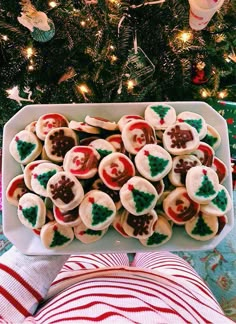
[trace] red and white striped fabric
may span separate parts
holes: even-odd
[[[72,255],[63,266],[66,256],[25,256],[15,249],[4,254],[0,261],[0,323],[85,323],[158,323],[234,323],[225,316],[218,303],[207,286],[187,262],[175,255],[168,252],[137,253],[131,265],[126,254],[108,254]]]

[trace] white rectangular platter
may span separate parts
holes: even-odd
[[[65,254],[87,253],[124,252],[150,251],[157,250],[180,251],[203,250],[211,249],[218,245],[232,229],[234,223],[233,210],[227,213],[228,222],[221,233],[210,241],[202,242],[194,240],[188,236],[183,228],[174,227],[173,235],[170,241],[159,247],[152,248],[143,246],[137,239],[131,238],[125,238],[111,228],[101,240],[91,244],[84,244],[75,239],[69,246],[59,250],[47,250],[42,244],[39,237],[35,235],[32,231],[21,224],[17,216],[17,208],[9,204],[6,199],[5,194],[7,186],[11,179],[22,172],[20,165],[13,159],[9,152],[9,144],[14,135],[31,122],[38,119],[42,115],[48,113],[60,113],[66,116],[70,120],[82,121],[86,115],[94,116],[98,116],[112,120],[118,121],[120,117],[126,114],[138,114],[143,115],[146,106],[154,102],[144,102],[142,103],[130,103],[64,104],[36,105],[30,105],[23,108],[14,116],[8,121],[4,127],[3,142],[3,231],[7,238],[20,250],[25,254],[36,255]],[[171,105],[176,109],[177,114],[184,111],[191,111],[202,115],[206,122],[216,128],[221,135],[222,143],[216,154],[226,165],[229,171],[229,175],[223,184],[229,192],[233,199],[232,188],[232,182],[230,172],[230,155],[228,133],[226,121],[211,107],[203,102],[165,102]]]

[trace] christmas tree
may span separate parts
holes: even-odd
[[[153,177],[164,171],[169,162],[168,160],[161,158],[157,157],[159,156],[154,156],[150,154],[146,151],[145,153],[148,157],[148,159],[151,175]]]
[[[109,217],[113,214],[113,211],[109,209],[105,206],[100,205],[96,203],[93,203],[92,206],[92,225],[97,225],[104,222]]]
[[[38,207],[36,206],[32,206],[34,207],[26,208],[22,209],[23,216],[27,219],[32,226],[35,226],[37,219],[38,211]]]
[[[235,17],[236,13],[236,1],[225,0],[223,5],[203,29],[198,31],[191,29],[189,22],[189,2],[185,0],[167,0],[157,4],[148,4],[148,0],[93,0],[46,0],[18,1],[0,0],[0,39],[1,43],[0,62],[1,85],[0,89],[1,107],[1,120],[3,124],[24,105],[32,101],[36,104],[57,103],[163,101],[204,100],[210,103],[219,99],[236,100],[236,57],[235,53],[236,39]],[[49,28],[45,32],[36,27],[28,26],[21,13],[28,10],[31,3],[37,11],[46,15]],[[28,20],[32,18],[29,13]]]
[[[23,160],[33,151],[36,146],[36,145],[29,142],[26,142],[21,140],[17,140],[17,149],[19,153],[21,160]]]
[[[203,179],[201,185],[196,193],[197,196],[199,196],[207,198],[210,196],[215,194],[217,192],[214,189],[212,182],[209,179],[207,175],[208,174],[204,174]]]
[[[192,234],[203,236],[208,235],[213,233],[213,232],[206,222],[204,220],[202,216],[200,214],[197,221],[197,222],[195,226],[192,231]]]
[[[58,246],[60,246],[64,244],[69,241],[70,241],[70,238],[67,237],[63,235],[56,229],[54,229],[54,234],[53,239],[50,245],[51,248]]]

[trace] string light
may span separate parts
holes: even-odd
[[[112,45],[111,45],[108,47],[112,50],[114,50],[116,48]]]
[[[88,87],[84,84],[78,86],[79,91],[83,94],[90,92],[89,91]]]
[[[34,69],[34,66],[32,64],[28,66],[28,70],[31,71],[35,70]]]
[[[223,98],[227,97],[228,93],[227,90],[223,90],[218,93],[218,97],[221,99],[225,99]]]
[[[185,43],[189,41],[192,37],[192,33],[190,32],[181,32],[179,36],[180,39]]]
[[[58,4],[54,1],[51,1],[50,0],[49,5],[51,8],[55,8],[57,5]]]
[[[113,55],[109,58],[111,58],[111,62],[113,63],[118,60],[118,57],[114,55]]]
[[[6,35],[2,35],[2,39],[5,41],[9,40],[8,39],[8,36]]]
[[[133,90],[133,89],[136,84],[137,83],[133,80],[128,80],[127,82],[127,86],[128,90]]]
[[[208,96],[209,95],[207,90],[203,89],[201,91],[201,95],[203,98],[207,98]]]
[[[86,23],[84,20],[80,22],[80,23],[83,28],[86,24]]]

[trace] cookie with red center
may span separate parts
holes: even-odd
[[[50,114],[45,114],[39,117],[36,124],[36,133],[38,137],[42,140],[45,140],[46,136],[51,130],[55,128],[68,127],[69,123],[66,117],[60,114],[56,113],[48,113]]]
[[[117,129],[118,127],[117,123],[113,121],[111,121],[107,119],[99,117],[92,117],[87,115],[85,118],[85,122],[90,125],[95,127],[99,127],[103,129],[112,131]]]
[[[167,104],[161,103],[155,103],[157,104],[152,104],[146,107],[144,114],[146,120],[153,126],[155,130],[161,130],[165,129],[169,126],[174,124],[176,121],[176,113],[175,109],[171,106]]]
[[[97,127],[91,126],[84,122],[79,122],[72,120],[69,123],[69,128],[73,129],[73,130],[82,132],[92,134],[100,134],[101,130],[101,129]]]
[[[211,146],[214,150],[217,150],[221,143],[221,137],[218,131],[212,126],[208,124],[207,125],[207,132],[205,136],[202,140],[204,142]]]
[[[104,192],[110,196],[115,204],[117,210],[119,210],[120,209],[122,205],[121,206],[119,191],[117,190],[113,190],[109,188],[104,184],[100,178],[94,181],[91,187],[93,189],[99,190],[103,192]]]
[[[81,221],[79,214],[78,207],[75,208],[71,210],[65,211],[61,210],[61,209],[54,205],[53,210],[53,214],[56,221],[60,224],[67,227],[73,227],[78,225]]]
[[[105,193],[101,191],[97,190],[90,190],[85,196],[79,207],[79,214],[83,223],[89,228],[93,230],[101,230],[107,228],[113,221],[115,217],[116,212],[116,208],[114,203],[112,199]]]
[[[52,222],[49,222],[43,226],[40,232],[40,238],[42,243],[45,248],[50,249],[61,249],[65,247],[71,243],[73,241],[74,237],[74,233],[72,228],[71,227],[67,227],[59,224],[55,221],[50,221]]]
[[[30,188],[31,192],[33,190],[31,185],[31,181],[32,173],[35,167],[37,167],[39,164],[44,163],[48,163],[48,161],[46,160],[35,160],[35,161],[28,163],[25,167],[23,173],[24,171],[24,179],[25,183],[29,190]]]
[[[122,139],[121,134],[116,134],[109,136],[105,139],[111,144],[112,144],[115,149],[115,151],[121,153],[125,154],[127,153],[125,149],[124,144]]]
[[[213,158],[212,169],[217,173],[219,180],[220,183],[223,183],[226,178],[227,178],[228,174],[228,170],[224,162],[217,157],[215,155]]]
[[[17,162],[24,165],[36,159],[40,154],[42,150],[42,145],[40,141],[34,133],[30,131],[26,130],[22,130],[14,136],[14,137],[10,143],[9,149],[10,153]]]
[[[128,157],[121,153],[115,152],[117,153],[114,153],[110,154],[102,159],[99,165],[98,172],[101,179],[105,185],[109,188],[113,190],[119,190],[128,180],[129,179],[135,175],[135,170],[134,166],[132,162]]]
[[[112,225],[116,231],[122,235],[123,237],[128,238],[130,237],[124,230],[123,226],[125,217],[128,212],[124,208],[120,208],[117,212],[114,219],[112,223]]]
[[[200,142],[199,145],[196,150],[194,150],[191,154],[196,156],[200,161],[202,164],[203,165],[207,165],[205,166],[211,167],[213,162],[213,159],[215,155],[215,153],[212,147],[206,143],[202,142]]]
[[[121,202],[124,208],[132,214],[137,216],[146,214],[154,208],[159,197],[155,188],[149,181],[143,178],[138,176],[134,176],[125,183],[120,190],[120,196]]]
[[[92,147],[88,146],[76,146],[69,150],[66,154],[63,163],[63,167],[66,172],[69,172],[75,176],[79,179],[87,179],[91,178],[96,175],[98,169],[98,165],[100,157],[99,152],[98,154],[97,150]]]
[[[75,133],[72,129],[64,127],[60,127],[62,128],[54,128],[46,135],[45,142],[45,151],[49,159],[57,163],[63,162],[65,156],[68,151],[72,148],[77,145],[77,138]]]
[[[136,120],[144,120],[144,118],[142,116],[138,115],[124,115],[119,119],[118,123],[118,127],[121,133],[125,125],[131,121]]]
[[[25,177],[21,174],[13,178],[8,185],[6,191],[6,195],[7,201],[11,204],[15,206],[18,206],[19,199],[25,194],[30,191],[26,185],[24,178]]]
[[[200,115],[196,113],[187,111],[185,111],[178,114],[177,118],[177,122],[184,122],[195,128],[199,136],[199,138],[200,140],[204,138],[207,133],[207,125],[205,119]]]
[[[172,158],[170,154],[166,150],[160,146],[155,144],[147,144],[136,154],[135,159],[135,163],[136,167],[141,175],[145,178],[151,181],[159,181],[167,175],[171,169],[172,165]]]
[[[90,142],[89,146],[93,147],[98,152],[101,157],[102,158],[103,158],[108,155],[115,152],[115,149],[113,145],[106,140],[104,139],[97,139],[91,142]]]
[[[135,155],[147,144],[155,144],[156,142],[156,137],[154,129],[151,124],[144,120],[133,120],[125,125],[122,131],[122,139],[126,150],[130,153]]]
[[[198,213],[200,209],[200,204],[197,203],[192,200],[189,196],[185,187],[179,187],[169,193],[167,197],[163,200],[163,208],[165,213],[175,224],[179,224],[180,225],[184,224],[198,214]]]
[[[107,228],[100,230],[93,230],[88,228],[84,225],[82,221],[78,224],[78,225],[74,227],[74,232],[76,239],[77,239],[83,243],[85,244],[89,244],[97,241],[101,239],[106,233],[108,229],[109,228]]]
[[[31,229],[35,229],[40,228],[45,224],[46,218],[46,208],[44,202],[40,197],[35,194],[29,193],[25,193],[19,200],[19,202],[17,212],[18,217],[21,223],[27,227]]]
[[[205,166],[195,166],[190,169],[187,173],[186,178],[186,186],[187,192],[190,198],[196,202],[202,204],[207,204],[216,197],[219,190],[219,180],[217,175],[215,171],[209,167]]]

